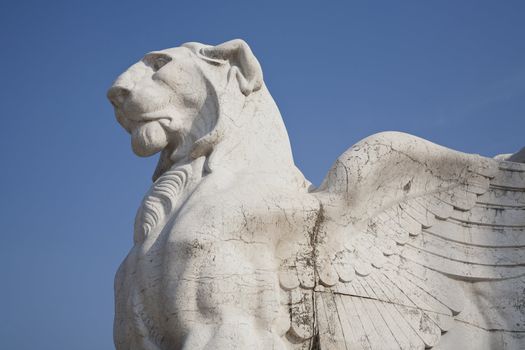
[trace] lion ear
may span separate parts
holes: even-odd
[[[246,42],[240,39],[235,39],[216,46],[207,47],[201,48],[200,53],[204,58],[216,64],[225,61],[229,62],[231,69],[228,77],[235,76],[237,80],[242,93],[247,96],[251,93],[258,90],[262,87],[263,77],[261,66]]]

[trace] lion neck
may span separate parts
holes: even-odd
[[[145,197],[136,218],[135,229],[135,240],[140,243],[149,235],[158,231],[167,218],[180,206],[204,178],[215,174],[233,176],[237,174],[247,176],[255,182],[261,180],[266,184],[273,186],[280,186],[288,190],[295,188],[300,191],[307,191],[309,183],[295,166],[288,136],[280,113],[273,99],[264,86],[261,90],[248,96],[235,122],[230,119],[216,127],[215,134],[222,135],[206,155],[198,154],[195,159],[185,158],[175,162],[170,161],[170,150],[165,150],[161,156],[154,177],[155,181]]]
[[[160,232],[173,213],[177,211],[188,197],[196,186],[200,183],[203,172],[205,158],[203,156],[188,163],[182,164],[176,164],[159,176],[152,185],[144,197],[135,218],[134,235],[134,243],[141,243],[145,241],[148,236],[156,237]]]
[[[215,121],[215,126],[209,134],[198,141],[194,146],[192,152],[188,152],[188,157],[174,160],[174,152],[168,148],[163,151],[153,177],[154,181],[165,172],[205,155],[206,159],[203,176],[220,170],[233,173],[253,174],[249,176],[269,176],[273,180],[282,182],[289,186],[296,184],[303,189],[309,185],[302,174],[295,166],[288,135],[279,110],[268,90],[263,86],[260,90],[251,94],[244,99],[235,99],[239,104],[239,110],[234,113],[230,110],[215,108],[208,109],[218,111],[219,118],[209,118]],[[225,103],[216,102],[219,107]]]
[[[288,135],[282,118],[277,106],[267,89],[264,85],[260,90],[247,96],[240,112],[237,117],[233,118],[221,115],[222,121],[218,122],[217,132],[222,136],[219,141],[214,147],[209,157],[208,164],[212,171],[219,168],[235,173],[254,173],[267,175],[290,184],[299,182],[302,187],[305,181],[303,176],[295,166]]]
[[[193,148],[192,152],[188,152],[186,157],[174,159],[175,153],[167,147],[161,154],[153,177],[154,181],[167,171],[178,167],[183,164],[192,163],[195,159],[206,158],[201,177],[219,172],[236,173],[259,179],[263,177],[276,186],[280,183],[288,188],[296,187],[300,190],[304,190],[311,186],[294,164],[291,146],[285,126],[278,108],[264,84],[260,90],[251,94],[244,100],[236,100],[239,104],[239,110],[234,113],[230,110],[225,111],[215,107],[206,109],[218,111],[219,118],[207,118],[215,121],[215,126],[211,132],[197,141]]]

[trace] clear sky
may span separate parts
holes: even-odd
[[[512,1],[256,1],[19,1],[6,1],[0,3],[0,70],[1,128],[0,215],[2,225],[0,243],[0,348],[21,350],[74,349],[112,349],[113,274],[131,246],[133,216],[148,186],[156,159],[139,159],[132,154],[128,135],[117,124],[104,94],[114,78],[146,52],[176,46],[188,41],[216,44],[235,38],[245,38],[261,62],[267,84],[281,110],[290,135],[297,164],[314,184],[318,184],[336,157],[355,142],[377,131],[396,130],[411,133],[457,150],[490,155],[512,152],[525,145],[525,1]]]

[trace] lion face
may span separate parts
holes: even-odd
[[[177,149],[180,158],[188,156],[194,143],[208,133],[219,118],[219,105],[225,101],[238,101],[262,85],[262,74],[259,64],[244,41],[240,40],[233,40],[217,46],[208,46],[196,43],[189,43],[179,47],[150,53],[118,77],[108,92],[108,98],[114,107],[117,120],[131,135],[132,150],[139,156],[150,156],[164,149],[168,149],[172,155]],[[239,94],[224,99],[225,92]],[[228,88],[234,80],[236,89]],[[223,97],[222,102],[218,101],[219,95]]]
[[[191,137],[193,122],[202,110],[207,94],[205,81],[192,53],[189,49],[182,47],[147,54],[141,61],[132,66],[118,78],[108,92],[108,97],[115,108],[116,119],[131,135],[132,147],[134,152],[140,156],[149,156],[156,153],[169,146],[176,148],[186,141],[186,137]]]

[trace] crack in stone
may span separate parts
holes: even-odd
[[[476,328],[489,332],[501,332],[517,334],[525,334],[525,330],[508,330],[500,328],[488,328],[477,325],[464,320],[459,319],[455,319],[456,322],[459,322],[475,328]]]

